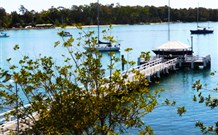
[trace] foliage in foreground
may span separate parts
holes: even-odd
[[[19,65],[11,65],[8,70],[1,69],[0,98],[2,107],[9,107],[15,109],[6,115],[8,119],[10,115],[19,117],[20,123],[19,133],[36,134],[107,134],[124,133],[130,128],[138,128],[141,134],[152,134],[153,132],[149,126],[145,126],[141,117],[150,112],[158,105],[156,98],[161,90],[151,91],[148,88],[148,82],[138,70],[133,70],[123,73],[118,69],[114,68],[115,63],[120,61],[113,52],[109,53],[111,56],[111,61],[106,70],[101,64],[102,55],[95,48],[97,44],[97,37],[93,37],[94,31],[86,32],[82,31],[79,38],[75,39],[72,36],[63,43],[59,42],[55,42],[55,47],[66,47],[67,53],[62,55],[64,59],[62,65],[56,65],[52,57],[42,56],[36,59],[25,56],[19,61]],[[104,39],[110,42],[115,42],[112,36],[105,36]],[[133,73],[135,76],[135,81],[129,81],[128,77]],[[88,51],[79,51],[83,46],[89,47]],[[125,60],[125,63],[131,65],[135,62]],[[106,77],[106,71],[110,72],[109,77]],[[11,84],[9,80],[13,80],[16,85]],[[16,45],[15,50],[20,49]],[[11,63],[10,57],[7,62]],[[30,105],[26,106],[27,102]],[[19,94],[17,96],[16,90]]]
[[[210,95],[205,96],[203,95],[204,91],[202,90],[207,90],[208,92],[208,90],[213,92],[217,92],[218,88],[214,88],[213,90],[207,89],[205,86],[207,85],[203,85],[199,79],[198,81],[197,81],[193,84],[193,88],[197,91],[197,94],[193,96],[193,101],[200,103],[204,103],[205,105],[206,106],[212,109],[214,109],[218,107],[218,98],[209,94]],[[207,126],[201,121],[197,121],[195,125],[195,126],[200,128],[203,134],[213,133],[218,134],[218,121],[214,123],[215,124],[211,126]],[[211,72],[211,75],[214,76],[216,72]]]

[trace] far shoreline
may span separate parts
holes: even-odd
[[[36,30],[51,29],[61,29],[64,27],[58,26],[43,27],[39,27],[25,26],[27,27],[22,28],[24,27],[20,28],[19,27],[0,29],[0,31],[15,30]],[[126,26],[131,25],[129,26],[134,25],[150,25],[161,24],[165,24],[169,22],[152,22],[150,23],[146,23],[130,24],[111,24],[113,26]],[[97,25],[81,25],[82,28],[88,28],[97,27]],[[63,28],[78,28],[76,27],[78,26],[68,25]],[[184,23],[182,22],[170,22],[173,23]],[[102,26],[109,26],[110,24],[107,25],[99,25]]]

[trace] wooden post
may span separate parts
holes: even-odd
[[[173,70],[176,70],[176,65],[173,65]]]
[[[191,69],[194,69],[194,61],[192,59],[191,64]]]
[[[166,73],[169,73],[168,68],[167,66],[166,69]]]
[[[157,77],[160,78],[160,71],[157,71]]]
[[[179,67],[183,66],[182,65],[182,60],[180,59],[178,59],[179,63]]]
[[[207,65],[207,60],[204,56],[203,61],[203,63],[204,69]]]
[[[122,67],[122,71],[124,71],[124,65],[125,67],[124,60],[124,55],[121,55],[121,61]],[[139,57],[139,59],[140,59],[140,58]],[[139,64],[138,63],[138,65],[139,65]]]
[[[151,81],[150,76],[147,76],[147,79],[150,83]]]
[[[192,56],[193,54],[193,36],[191,36],[191,46]]]

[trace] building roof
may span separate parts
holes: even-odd
[[[154,50],[189,50],[190,48],[191,47],[179,41],[169,41],[165,43],[160,46],[156,49]]]

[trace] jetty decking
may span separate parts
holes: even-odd
[[[140,70],[141,73],[144,74],[145,78],[147,78],[150,82],[150,78],[153,76],[161,77],[160,76],[160,74],[163,73],[169,73],[169,70],[176,70],[177,60],[178,62],[177,58],[176,58],[166,61],[165,62],[163,58],[158,58],[147,62],[143,64],[133,68],[134,69]],[[135,80],[134,73],[130,73],[128,76],[128,80],[130,81],[134,81]],[[133,69],[128,70],[130,71]]]
[[[210,68],[211,64],[211,59],[210,55],[208,55],[204,57],[202,57],[190,55],[191,56],[187,56],[170,59],[158,58],[154,57],[151,61],[144,61],[144,59],[139,58],[138,62],[138,66],[133,69],[139,69],[141,73],[150,81],[150,78],[153,76],[160,77],[160,74],[165,73],[169,73],[169,71],[173,70],[177,70],[179,69],[188,67],[189,68],[194,69],[202,67],[205,68]],[[128,78],[131,81],[133,81],[135,76],[130,74]]]
[[[204,57],[194,56],[188,56],[184,57],[184,61],[182,61],[182,65],[180,66],[187,67],[191,67],[191,69],[199,68],[201,66],[204,68],[210,68],[211,64],[211,59],[210,55],[208,55]]]

